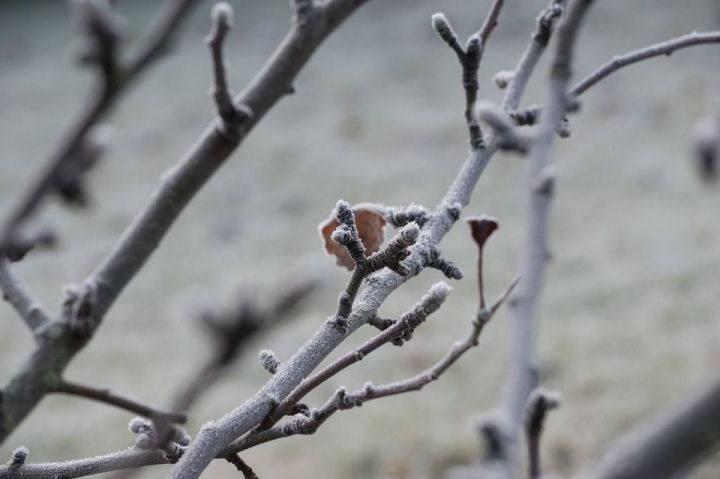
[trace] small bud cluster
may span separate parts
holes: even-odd
[[[174,463],[179,459],[184,450],[183,448],[189,445],[191,438],[184,429],[175,424],[168,425],[167,434],[167,438],[159,438],[158,433],[152,421],[149,419],[141,417],[135,417],[129,422],[128,427],[130,431],[137,435],[134,446],[139,449],[157,449],[161,446],[161,442],[166,442],[163,449],[169,462]]]
[[[362,264],[365,260],[365,248],[359,237],[355,220],[355,216],[350,206],[347,202],[341,200],[337,203],[336,210],[336,218],[339,224],[331,236],[332,240],[345,247],[355,264]]]
[[[504,70],[496,73],[493,77],[493,81],[498,88],[502,90],[507,88],[515,76],[515,72],[510,70]]]
[[[405,259],[410,255],[408,248],[416,242],[420,233],[420,229],[416,223],[410,223],[402,228],[398,234],[390,241],[386,248],[374,254],[368,258],[369,271],[376,271],[384,267],[388,267],[402,276],[407,276],[409,272],[408,268],[401,263]]]
[[[24,465],[28,455],[29,455],[29,449],[24,446],[20,446],[13,450],[9,461],[7,464],[11,471],[16,471]]]
[[[263,368],[271,374],[275,374],[277,370],[281,363],[274,352],[269,349],[264,349],[259,352],[258,357],[260,361]]]
[[[430,218],[430,213],[423,207],[413,203],[406,207],[388,207],[385,214],[386,220],[395,227],[402,227],[412,222],[416,223],[421,228]]]
[[[96,291],[94,285],[86,282],[81,286],[70,286],[66,288],[62,308],[62,319],[69,325],[72,330],[74,335],[80,338],[85,338],[90,336],[96,325]]]
[[[427,319],[427,317],[437,311],[444,302],[450,290],[450,286],[443,282],[439,282],[432,286],[429,292],[423,296],[417,304],[409,311],[401,316],[399,320],[407,326],[401,336],[393,340],[393,344],[399,346],[413,337],[415,329]]]

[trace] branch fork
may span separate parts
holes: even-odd
[[[219,130],[224,137],[234,144],[238,143],[242,134],[241,129],[243,124],[253,117],[252,109],[244,105],[235,106],[233,95],[228,84],[227,75],[227,64],[224,56],[223,49],[226,36],[233,26],[233,10],[228,2],[219,2],[213,6],[211,13],[212,25],[211,31],[206,39],[206,43],[210,50],[213,67],[214,79],[214,85],[211,91],[219,118]]]

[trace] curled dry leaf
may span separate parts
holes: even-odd
[[[368,256],[377,251],[378,251],[384,239],[384,229],[386,221],[380,211],[369,204],[365,203],[361,203],[352,207],[355,217],[358,234],[364,245]],[[354,269],[354,263],[344,247],[334,242],[331,238],[332,233],[339,224],[333,212],[328,218],[319,225],[319,230],[324,249],[328,255],[334,255],[336,258],[336,264],[344,267],[350,270]]]
[[[479,248],[482,249],[486,241],[499,226],[497,219],[489,216],[481,216],[483,217],[469,218],[467,221],[470,227],[472,236]]]

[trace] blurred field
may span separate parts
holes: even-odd
[[[71,379],[105,385],[163,405],[208,353],[208,343],[193,319],[203,306],[228,304],[240,292],[266,298],[307,268],[324,276],[326,285],[296,320],[257,340],[238,367],[192,411],[191,432],[242,402],[267,379],[254,357],[259,348],[269,347],[286,359],[332,311],[347,275],[320,251],[316,227],[339,199],[434,206],[466,156],[459,69],[451,52],[437,40],[429,24],[430,14],[442,9],[464,38],[479,26],[489,1],[376,1],[363,8],[323,46],[296,82],[297,94],[282,100],[187,210],[151,261],[118,301],[94,340],[67,372]],[[720,345],[720,190],[701,187],[689,162],[689,129],[720,99],[720,58],[717,47],[705,46],[632,67],[602,83],[584,97],[582,114],[573,119],[573,135],[556,148],[560,179],[553,226],[553,260],[542,305],[541,352],[549,376],[546,385],[562,392],[565,406],[550,419],[544,450],[551,470],[571,472],[597,458],[609,441],[717,376]],[[209,59],[202,39],[208,29],[209,2],[198,10],[172,56],[158,64],[128,95],[111,119],[115,139],[107,157],[92,178],[94,208],[76,213],[52,204],[39,220],[56,228],[63,241],[58,252],[35,254],[16,269],[35,294],[56,311],[62,285],[81,280],[95,266],[153,191],[162,172],[175,163],[212,118]],[[438,477],[448,464],[469,462],[479,451],[471,420],[491,408],[499,396],[504,368],[506,316],[503,312],[486,331],[479,347],[422,393],[370,403],[361,409],[335,415],[314,437],[284,440],[257,448],[243,455],[263,478],[319,477]],[[77,70],[71,59],[73,29],[64,2],[6,1],[0,3],[0,210],[6,211],[53,148],[78,111],[89,83],[89,73]],[[598,2],[581,37],[578,76],[616,54],[693,30],[718,29],[720,12],[714,1],[637,0],[629,3]],[[20,443],[30,447],[32,461],[58,460],[116,450],[131,444],[127,414],[80,400],[52,397],[47,399],[0,450],[0,458]],[[312,396],[318,403],[338,385],[353,387],[405,377],[432,363],[467,330],[476,299],[472,273],[456,284],[447,305],[403,348],[381,350]],[[515,275],[521,255],[525,206],[523,160],[498,154],[482,178],[467,214],[492,214],[500,219],[501,229],[489,245],[487,286],[493,294]],[[229,48],[231,78],[236,91],[251,77],[284,33],[290,17],[286,1],[233,1],[237,17]],[[525,45],[541,2],[510,0],[487,49],[481,71],[481,97],[497,101],[501,96],[490,80],[495,71],[512,68]],[[9,307],[0,307],[0,383],[5,383],[33,348],[32,341]],[[397,292],[381,311],[388,316],[405,310],[441,275],[429,270]],[[457,225],[442,250],[468,273],[474,268],[474,248],[464,225]],[[128,36],[135,39],[156,2],[123,1],[118,6],[128,17]],[[543,64],[524,103],[528,105],[542,100]],[[216,463],[207,477],[238,477],[229,465]],[[709,467],[696,477],[719,477],[720,469]],[[166,467],[146,471],[142,477],[163,477]],[[346,348],[373,333],[361,330]]]

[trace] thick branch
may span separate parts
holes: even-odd
[[[248,118],[238,136],[223,134],[213,122],[182,161],[164,176],[160,187],[146,209],[142,211],[121,237],[113,250],[84,283],[94,291],[93,316],[86,330],[90,335],[97,328],[104,315],[127,284],[143,266],[183,209],[212,175],[237,147],[247,133],[287,91],[290,83],[324,39],[346,18],[368,0],[335,0],[325,4],[313,22],[307,21],[292,26],[290,31],[266,64],[235,101],[235,105],[242,105],[253,111],[254,116]],[[71,331],[57,331],[43,347],[37,350],[5,389],[2,415],[0,419],[0,442],[19,424],[45,394],[46,375],[60,377],[66,366],[89,339],[88,335],[73,340]],[[148,40],[154,45],[164,43],[192,0],[177,1],[171,5],[169,19],[160,22],[157,32]],[[82,130],[70,136],[71,146],[83,138],[86,131],[108,108],[104,101],[95,104],[93,113],[81,122]],[[23,220],[35,207],[54,177],[51,171],[38,185],[39,196],[33,192],[28,203],[23,203],[21,214],[14,218]],[[143,48],[130,71],[137,72],[161,49]],[[54,160],[52,168],[64,162],[65,152]],[[17,224],[13,220],[11,230]],[[66,325],[58,324],[58,330]]]
[[[630,434],[612,447],[605,456],[596,470],[587,476],[596,479],[651,479],[684,475],[720,444],[720,380],[704,392],[644,429]]]
[[[55,190],[57,179],[69,163],[73,162],[77,153],[81,148],[87,135],[110,111],[120,95],[166,48],[172,36],[198,0],[168,0],[167,5],[160,13],[157,20],[147,29],[148,33],[139,47],[137,55],[131,58],[127,65],[121,68],[122,73],[115,75],[115,79],[108,83],[102,78],[97,82],[91,97],[78,118],[72,125],[43,169],[40,170],[4,222],[0,231],[0,251],[8,248],[24,223],[33,215],[49,194]]]
[[[0,255],[0,286],[4,299],[10,303],[24,321],[29,329],[35,334],[50,321],[41,304],[32,299],[32,298],[12,271],[9,260]]]
[[[542,117],[538,135],[532,147],[528,165],[529,219],[525,253],[521,269],[521,280],[516,295],[511,302],[513,313],[509,358],[509,370],[505,387],[504,408],[511,432],[509,451],[515,451],[524,411],[528,398],[536,383],[535,362],[535,345],[537,332],[536,313],[548,258],[548,235],[554,178],[551,168],[552,162],[552,148],[556,129],[565,112],[567,101],[567,85],[571,74],[572,54],[579,25],[592,0],[576,0],[570,4],[569,12],[559,29],[555,54],[551,66],[549,91],[546,110]]]
[[[473,189],[496,149],[492,141],[485,148],[472,151],[464,163],[447,193],[423,227],[421,235],[410,257],[403,262],[410,272],[410,276],[404,277],[387,270],[376,273],[367,284],[367,288],[359,293],[354,310],[348,319],[348,332],[341,332],[326,323],[290,358],[285,362],[263,388],[239,407],[213,423],[208,424],[190,449],[174,470],[173,478],[196,478],[222,447],[260,423],[321,361],[343,341],[345,337],[374,317],[378,308],[392,292],[411,276],[418,274],[428,263],[433,250],[458,219],[463,207],[468,205]]]
[[[137,400],[115,393],[106,388],[99,388],[66,381],[63,380],[56,385],[50,388],[49,392],[54,393],[60,393],[77,396],[112,405],[117,407],[151,419],[161,419],[173,423],[185,423],[187,419],[185,414],[161,411],[154,407]]]

